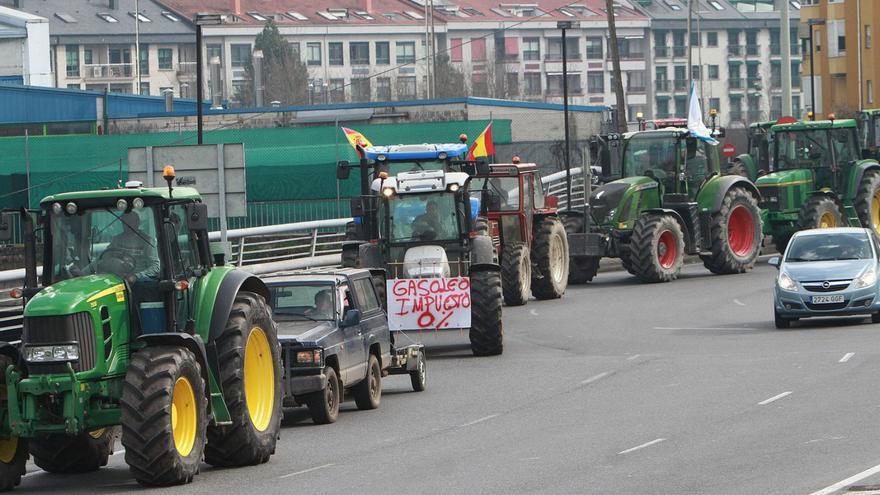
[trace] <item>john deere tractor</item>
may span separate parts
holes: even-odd
[[[777,123],[776,121],[752,123],[748,129],[748,137],[747,152],[734,157],[727,166],[726,173],[746,177],[753,181],[759,177],[771,171],[770,148],[770,128]]]
[[[93,471],[106,464],[120,429],[126,460],[136,481],[149,485],[188,484],[198,472],[202,461],[215,466],[239,466],[265,463],[273,453],[280,426],[282,369],[275,324],[267,306],[268,290],[260,280],[244,272],[216,264],[208,242],[207,209],[194,188],[171,188],[173,169],[165,167],[169,188],[144,188],[138,183],[128,183],[125,188],[65,193],[44,198],[37,212],[20,211],[25,231],[26,277],[24,288],[13,292],[26,302],[21,343],[0,343],[0,368],[4,385],[0,397],[0,490],[18,486],[29,454],[43,471],[61,473]],[[36,233],[43,237],[42,277],[37,281]]]
[[[741,273],[753,267],[762,243],[757,188],[746,178],[734,175],[721,176],[717,147],[693,137],[685,128],[631,132],[622,136],[622,178],[607,183],[593,190],[587,212],[576,221],[566,223],[572,251],[595,257],[618,257],[629,272],[643,282],[666,282],[678,277],[686,254],[699,255],[707,269],[716,274]],[[588,265],[594,267],[587,280],[594,276],[598,261]],[[573,219],[575,211],[570,210],[566,215]]]
[[[860,133],[860,147],[863,153],[862,157],[867,158],[880,159],[880,109],[865,109],[858,113],[857,120]]]
[[[863,159],[856,121],[851,119],[838,120],[812,121],[775,125],[771,128],[772,138],[772,156],[775,171],[758,179],[757,184],[761,192],[765,234],[772,235],[777,249],[783,252],[793,232],[805,229],[841,226],[861,226],[880,229],[880,164],[874,159]]]

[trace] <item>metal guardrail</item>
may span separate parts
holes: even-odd
[[[561,210],[569,209],[569,199],[567,195],[567,190],[566,171],[560,171],[541,178],[545,191],[546,195],[556,196],[559,201],[558,208]],[[586,182],[582,167],[571,168],[572,196],[573,207],[579,207],[583,205],[585,201],[585,189]]]

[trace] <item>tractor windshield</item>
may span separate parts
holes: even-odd
[[[331,321],[337,318],[336,296],[333,284],[315,284],[313,285],[294,285],[274,287],[270,289],[271,295],[271,305],[275,318],[281,320],[294,320]]]
[[[52,281],[56,282],[79,276],[93,274],[114,274],[131,282],[159,280],[160,264],[158,253],[155,213],[151,208],[132,209],[126,212],[106,207],[81,210],[72,215],[65,212],[51,214],[50,220]]]
[[[490,197],[488,207],[489,211],[518,211],[520,206],[520,196],[519,177],[491,177],[478,181],[479,191],[472,190],[474,194],[478,194],[485,190]]]
[[[855,128],[837,128],[833,129],[817,129],[777,132],[774,137],[777,168],[784,169],[817,168],[836,167],[857,160],[860,156],[857,146]]]
[[[628,177],[645,176],[654,178],[666,186],[668,192],[675,191],[680,167],[685,168],[688,183],[700,183],[716,166],[710,161],[715,155],[709,144],[693,138],[681,138],[671,133],[659,132],[653,133],[637,134],[628,139],[624,154],[624,176]]]
[[[383,228],[389,230],[381,234],[392,243],[427,241],[448,241],[457,240],[464,230],[463,223],[466,212],[457,210],[456,194],[451,192],[429,193],[395,195],[386,201],[387,222],[382,222]]]

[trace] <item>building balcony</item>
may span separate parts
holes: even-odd
[[[750,89],[758,89],[762,84],[762,78],[760,77],[748,77],[746,81],[747,83],[747,87]]]
[[[671,91],[671,85],[672,81],[668,80],[655,80],[655,90],[659,92],[667,92]]]
[[[743,46],[741,45],[729,45],[728,48],[728,54],[729,56],[738,57],[742,57],[744,52],[745,51]]]
[[[626,86],[626,91],[630,93],[645,93],[646,91],[646,87],[644,84],[638,85],[640,84],[631,84]]]
[[[110,80],[131,80],[134,76],[134,69],[132,63],[118,63],[116,64],[95,64],[83,65],[83,79],[86,81],[92,81],[99,80],[103,81]]]
[[[546,91],[546,96],[551,97],[560,97],[564,96],[562,88],[548,88]],[[570,87],[568,90],[569,96],[578,95],[584,94],[582,88],[574,87]]]
[[[683,90],[687,90],[688,88],[688,82],[690,82],[686,79],[675,79],[673,82],[674,88],[676,91]]]
[[[766,120],[762,117],[763,113],[759,110],[748,110],[747,115],[747,119],[749,123],[758,122],[764,120]]]
[[[745,80],[740,78],[732,78],[730,79],[729,80],[729,89],[734,90],[740,90],[744,89],[745,85]]]
[[[748,56],[759,56],[760,54],[760,45],[747,45],[745,48],[747,57]]]
[[[176,73],[179,80],[194,80],[196,76],[197,70],[196,66],[196,62],[179,62]]]
[[[733,110],[729,111],[729,117],[731,121],[742,121],[744,118],[744,113],[740,110]]]
[[[655,58],[668,58],[669,56],[669,47],[665,46],[655,46],[654,49],[654,54]]]
[[[562,62],[563,58],[561,53],[546,53],[543,59],[547,62]],[[566,56],[568,62],[581,61],[581,53],[567,53]]]
[[[673,57],[679,58],[681,57],[685,57],[687,53],[687,46],[674,46],[672,47],[673,51]]]

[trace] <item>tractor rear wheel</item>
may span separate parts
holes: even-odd
[[[874,170],[866,171],[860,182],[856,197],[854,202],[854,206],[862,227],[871,228],[880,235],[880,171]]]
[[[644,214],[636,222],[630,243],[632,268],[636,277],[643,282],[667,282],[678,278],[683,264],[684,242],[681,226],[672,216],[657,214]]]
[[[565,229],[559,218],[554,216],[545,217],[537,228],[534,237],[531,258],[537,273],[532,272],[532,293],[538,300],[561,298],[567,286],[569,274],[569,254],[567,237]]]
[[[532,278],[531,273],[531,261],[528,246],[520,242],[513,242],[505,244],[502,254],[501,263],[501,274],[504,303],[509,306],[518,306],[526,304],[531,293]]]
[[[471,290],[471,327],[469,333],[472,352],[475,356],[486,356],[503,354],[502,298],[502,286],[500,273],[496,271],[478,271],[470,274]]]
[[[737,175],[754,180],[754,178],[750,178],[748,171],[744,163],[738,159],[734,159],[727,167],[725,175]]]
[[[815,195],[808,200],[802,207],[799,216],[799,225],[802,230],[821,228],[828,228],[846,226],[844,215],[842,209],[839,205],[833,198],[826,195]]]
[[[12,437],[0,440],[0,491],[8,491],[19,485],[22,477],[25,473],[28,456],[28,440],[17,437]],[[0,355],[0,405],[5,411],[8,406],[6,381],[5,377],[8,366],[15,364],[15,360],[5,355]]]
[[[736,187],[729,190],[723,198],[720,210],[712,216],[710,224],[711,254],[701,257],[705,267],[713,273],[718,274],[743,273],[747,270],[753,268],[761,249],[762,229],[761,230],[760,212],[756,198],[743,188]]]
[[[122,400],[122,443],[125,448],[125,460],[136,480],[141,484],[163,486],[189,483],[198,472],[205,445],[205,437],[207,405],[205,390],[199,364],[192,352],[182,347],[170,346],[145,347],[133,354],[125,378]]]
[[[236,298],[223,332],[216,340],[220,380],[231,419],[231,425],[210,425],[207,431],[208,445],[205,452],[205,462],[215,466],[240,466],[265,463],[274,452],[281,421],[281,407],[282,403],[280,346],[277,339],[277,330],[263,297],[253,293],[241,291]]]
[[[568,284],[583,284],[592,281],[598,272],[600,257],[588,256],[569,256],[569,269]],[[581,233],[584,231],[584,219],[576,215],[567,215],[561,218],[567,235]]]
[[[35,438],[30,441],[30,452],[36,465],[45,471],[52,473],[80,473],[94,471],[107,465],[109,457],[112,453],[118,428],[110,427],[88,432],[84,432],[77,435],[51,434]]]

